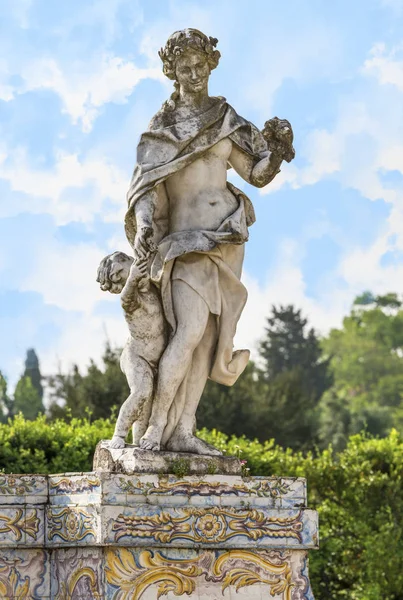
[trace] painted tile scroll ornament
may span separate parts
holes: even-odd
[[[50,509],[48,513],[49,528],[48,533],[48,539],[52,541],[58,541],[54,538],[59,538],[65,542],[73,541],[76,542],[82,541],[87,536],[91,535],[95,537],[94,522],[94,516],[83,509],[72,509],[68,507],[63,509]]]
[[[164,495],[168,494],[194,496],[194,495],[209,496],[224,496],[228,495],[241,496],[251,496],[277,498],[288,493],[290,489],[291,485],[281,479],[273,481],[266,480],[254,482],[251,486],[244,483],[231,485],[220,482],[202,481],[177,481],[171,482],[162,480],[158,482],[158,486],[148,483],[145,484],[138,480],[134,482],[120,477],[119,486],[123,492],[135,494],[141,493],[147,495]]]
[[[25,600],[32,599],[38,600],[43,597],[40,591],[45,582],[46,562],[46,553],[42,550],[36,549],[21,553],[15,550],[3,551],[0,558],[0,598],[5,599]]]
[[[75,597],[79,585],[84,581],[88,584],[92,600],[102,600],[102,596],[99,590],[99,584],[97,576],[94,570],[90,567],[83,567],[69,574],[69,575],[65,580],[60,582],[60,588],[54,600],[70,600]]]
[[[145,592],[152,586],[157,585],[157,598],[172,592],[176,596],[189,595],[195,592],[198,578],[220,585],[222,593],[232,585],[237,590],[259,583],[266,585],[271,596],[280,595],[282,600],[292,600],[292,590],[295,586],[292,579],[289,553],[272,551],[256,553],[244,550],[233,550],[222,553],[207,551],[193,558],[173,558],[165,556],[163,552],[141,551],[136,557],[135,552],[121,547],[120,549],[108,549],[106,555],[106,581],[115,591],[113,596],[114,600],[140,600]]]
[[[36,541],[39,528],[39,519],[37,516],[37,512],[35,509],[29,510],[26,513],[24,509],[17,508],[13,517],[0,512],[0,533],[7,533],[11,532],[14,536],[16,542],[21,541],[24,533]]]
[[[22,496],[26,494],[33,493],[35,489],[35,477],[15,477],[6,475],[4,476],[0,476],[0,494],[4,495],[8,494],[13,495]]]
[[[103,579],[102,575],[103,567],[103,549],[91,547],[86,548],[82,547],[76,547],[74,548],[60,548],[53,551],[52,558],[52,573],[53,577],[52,600],[104,600]]]
[[[61,479],[54,481],[51,480],[49,483],[50,490],[54,490],[54,493],[61,494],[72,494],[85,493],[92,492],[100,487],[101,483],[98,477],[85,477],[80,479],[74,480],[70,477],[62,477]]]
[[[192,507],[181,508],[182,515],[176,517],[165,511],[149,516],[126,516],[121,513],[113,524],[112,529],[115,533],[115,542],[119,541],[122,537],[146,538],[163,543],[168,543],[179,539],[199,543],[213,543],[225,542],[236,536],[245,536],[249,539],[256,541],[265,537],[276,538],[292,538],[301,542],[302,516],[300,511],[293,517],[269,517],[259,510],[233,509],[226,509],[219,507],[200,508]]]

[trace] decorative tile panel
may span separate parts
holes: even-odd
[[[4,599],[13,598],[20,600],[43,600],[50,599],[50,564],[49,553],[42,549],[20,549],[16,550],[9,549],[0,551],[0,598]]]
[[[78,475],[58,475],[49,477],[49,501],[51,505],[57,505],[61,506],[70,505],[74,505],[85,506],[91,504],[99,504],[101,497],[101,482],[99,477],[94,473],[85,473]]]
[[[53,551],[51,565],[51,593],[52,600],[100,600],[104,598],[103,589],[103,550],[100,548],[70,548],[68,549],[58,549]]]
[[[149,546],[173,543],[177,547],[191,547],[196,544],[205,547],[262,547],[285,546],[300,548],[317,546],[317,530],[316,513],[308,510],[260,509],[217,507],[159,507],[145,504],[134,507],[103,507],[103,522],[105,527],[104,542],[111,544]]]
[[[308,600],[306,581],[302,574],[305,552],[293,553],[289,551],[257,551],[239,550],[221,551],[173,550],[168,548],[151,550],[116,548],[107,548],[105,554],[106,598],[112,600],[151,600],[167,594],[189,598],[196,600],[222,597],[243,598],[247,600],[260,600],[265,597],[274,600]]]
[[[10,507],[11,506],[0,505],[0,546],[33,545],[43,544],[44,529],[43,508],[34,507],[30,507],[26,505]]]
[[[306,550],[318,547],[317,512],[306,509],[306,488],[304,479],[264,477],[243,478],[238,475],[198,475],[178,476],[139,473],[131,475],[101,472],[52,475],[48,477],[32,475],[0,475],[0,600],[155,600],[159,596],[172,600],[178,596],[193,600],[209,600],[222,597],[237,600],[314,600],[309,582]]]
[[[50,506],[47,511],[47,529],[46,538],[48,545],[89,545],[97,543],[98,539],[98,525],[97,512],[94,507],[87,507],[83,508],[75,507],[66,507],[62,508]]]
[[[47,479],[45,476],[33,475],[16,475],[0,474],[0,504],[43,504],[47,503],[48,493]]]
[[[266,478],[262,477],[244,478],[237,476],[218,476],[214,475],[177,477],[170,475],[161,476],[153,475],[137,475],[101,474],[104,503],[134,505],[146,501],[153,504],[176,505],[184,504],[201,505],[240,505],[242,501],[253,506],[264,506],[289,508],[306,506],[306,491],[305,480],[298,478]]]

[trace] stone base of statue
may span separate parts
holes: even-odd
[[[186,474],[186,465],[195,465],[190,457],[182,454],[173,464],[177,474],[153,473],[113,473],[102,471],[47,476],[27,475],[0,475],[0,598],[18,598],[72,600],[148,600],[184,598],[210,600],[221,598],[253,600],[313,600],[308,573],[308,550],[318,547],[317,513],[306,508],[306,488],[304,479],[242,476],[216,473]],[[160,467],[161,460],[173,460],[162,453],[154,458]],[[232,465],[236,459],[220,459]]]
[[[110,449],[108,440],[98,442],[94,456],[93,467],[94,471],[100,471],[114,473],[120,473],[129,475],[140,473],[174,474],[180,472],[189,475],[197,474],[199,475],[219,473],[223,475],[242,475],[242,467],[240,461],[235,457],[203,455],[179,452],[156,452],[144,450],[132,445],[127,445],[122,449]]]

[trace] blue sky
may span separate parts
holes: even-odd
[[[117,298],[100,292],[95,281],[97,265],[105,254],[118,249],[127,251],[122,222],[125,209],[125,195],[133,167],[138,136],[170,93],[173,84],[163,76],[157,52],[171,32],[184,27],[196,27],[217,38],[223,58],[211,78],[210,93],[225,96],[240,114],[260,127],[274,115],[289,119],[293,124],[297,157],[268,187],[257,191],[233,174],[229,176],[250,195],[258,215],[247,246],[244,275],[250,298],[238,328],[237,346],[255,347],[272,303],[295,303],[321,333],[340,324],[356,295],[366,289],[379,293],[403,289],[403,0],[290,0],[282,3],[270,0],[157,0],[70,0],[64,3],[47,0],[0,0],[0,368],[14,383],[21,371],[26,348],[36,348],[45,374],[75,362],[84,367],[92,357],[98,360],[106,339],[121,345],[127,334]]]

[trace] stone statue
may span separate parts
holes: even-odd
[[[159,360],[167,343],[167,329],[159,293],[150,280],[147,270],[147,259],[135,260],[122,252],[115,252],[102,260],[98,272],[98,280],[102,282],[102,288],[121,295],[121,301],[130,335],[121,357],[121,368],[127,379],[130,389],[130,395],[121,407],[110,448],[123,448],[128,431],[133,424],[133,444],[138,445],[147,428],[151,410],[155,376]]]
[[[203,454],[220,454],[216,450],[195,436],[195,413],[208,377],[221,384],[233,385],[249,361],[249,350],[233,351],[233,340],[237,324],[247,298],[247,292],[240,280],[248,228],[255,220],[252,204],[245,194],[227,181],[227,170],[230,166],[247,182],[257,187],[264,187],[277,175],[283,160],[291,161],[294,156],[292,128],[289,122],[275,118],[267,122],[262,132],[237,114],[224,98],[208,96],[208,82],[211,71],[218,66],[220,54],[216,49],[217,41],[195,29],[187,29],[174,33],[160,52],[165,75],[174,81],[174,93],[152,119],[148,129],[141,137],[137,151],[137,162],[128,193],[128,209],[125,221],[126,236],[133,248],[134,260],[121,253],[115,253],[102,261],[98,274],[102,289],[122,294],[122,302],[131,335],[122,357],[122,367],[128,379],[131,394],[121,409],[111,447],[121,447],[128,430],[134,420],[135,441],[142,449],[157,451],[162,449]]]

